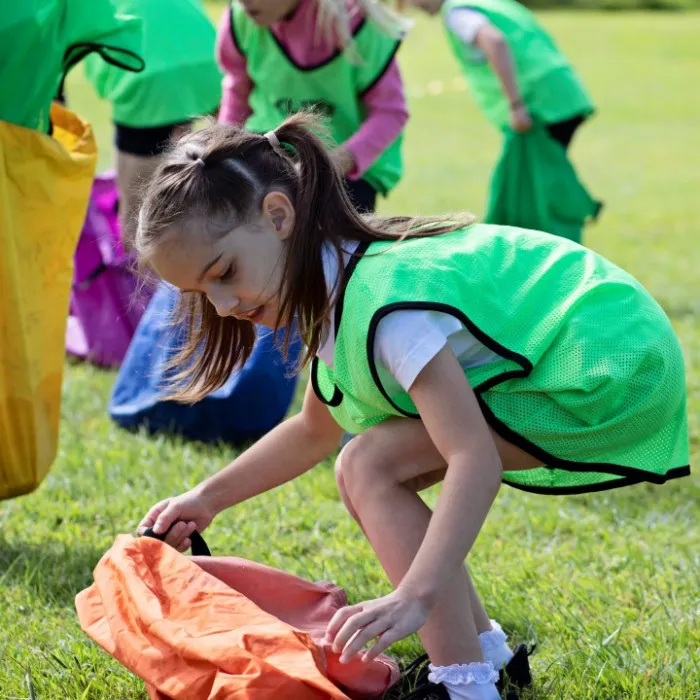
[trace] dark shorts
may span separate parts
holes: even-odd
[[[574,117],[560,122],[548,124],[547,129],[551,137],[562,145],[566,150],[570,144],[575,132],[580,125],[585,121],[587,117],[583,115],[578,115]]]
[[[374,212],[376,207],[377,192],[369,183],[364,180],[354,180],[346,179],[345,181],[347,190],[349,194],[350,198],[358,212],[362,214]]]
[[[115,146],[120,152],[146,157],[159,155],[167,148],[171,135],[176,128],[188,123],[180,123],[154,127],[131,127],[115,123]]]
[[[147,157],[161,154],[167,148],[172,132],[178,127],[188,124],[187,122],[154,127],[129,127],[115,122],[115,145],[118,150],[129,154]],[[61,84],[55,100],[65,106],[66,102],[64,88]],[[51,128],[49,134],[51,135]]]

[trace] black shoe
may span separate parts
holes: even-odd
[[[519,691],[532,686],[532,678],[529,663],[529,656],[534,652],[535,644],[528,650],[525,644],[520,644],[515,650],[512,658],[499,673],[499,678],[495,685],[504,700],[520,700]],[[406,678],[418,670],[415,680],[415,690],[407,695],[400,696],[400,700],[444,700],[449,700],[449,695],[444,685],[430,683],[428,679],[429,671],[428,654],[419,657],[403,670],[402,677]]]
[[[417,687],[428,683],[429,667],[429,658],[427,654],[423,654],[417,658],[406,667],[403,669],[401,675],[403,679],[408,678],[418,671],[413,682],[414,686]]]
[[[440,684],[435,684],[427,681],[421,685],[416,687],[413,691],[400,697],[400,700],[451,700],[448,692],[444,685]]]
[[[431,683],[428,679],[429,669],[429,659],[426,653],[415,660],[402,670],[402,680],[408,681],[409,687],[413,687],[412,691],[399,696],[399,700],[450,700],[448,692],[444,685]],[[416,673],[414,681],[410,678]]]
[[[512,658],[499,673],[499,678],[496,684],[498,690],[504,700],[519,700],[519,691],[528,688],[532,686],[532,678],[529,663],[529,657],[534,651],[534,644],[529,651],[525,644],[520,644],[515,650]]]

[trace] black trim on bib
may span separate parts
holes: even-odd
[[[513,361],[520,365],[521,369],[511,370],[491,378],[473,389],[477,395],[509,379],[528,376],[533,368],[532,363],[525,357],[508,349],[498,343],[485,333],[477,326],[459,309],[450,305],[434,302],[396,302],[382,307],[376,311],[371,320],[367,340],[367,354],[370,371],[375,384],[380,392],[391,406],[402,415],[411,418],[420,419],[419,414],[405,411],[392,401],[380,380],[374,356],[374,345],[377,329],[380,321],[392,312],[402,310],[420,310],[435,311],[452,315],[458,320],[484,345],[505,359]]]
[[[348,284],[359,262],[366,252],[371,244],[368,242],[360,242],[353,253],[344,271],[342,284],[335,307],[334,319],[335,331],[335,338],[337,338],[341,322],[345,296]]]
[[[245,57],[246,55],[241,46],[237,38],[235,28],[234,10],[232,4],[229,4],[230,33],[235,47],[241,56]]]
[[[343,53],[344,49],[339,48],[330,56],[322,62],[307,66],[301,65],[295,61],[273,32],[267,27],[262,30],[270,32],[272,38],[284,56],[294,68],[302,72],[309,72],[321,68],[335,60]],[[235,28],[234,11],[230,4],[230,30],[233,41],[236,48],[241,55],[245,57],[246,53],[242,48],[236,36]],[[352,34],[353,38],[358,34],[368,21],[364,16]],[[296,12],[296,9],[292,14],[290,20]]]
[[[106,44],[101,44],[90,42],[83,42],[70,45],[64,52],[63,57],[63,72],[57,93],[58,96],[64,94],[65,81],[70,70],[87,56],[92,53],[97,52],[104,61],[109,64],[120,69],[136,73],[142,72],[145,68],[145,63],[142,57],[126,49]],[[139,64],[138,68],[131,67],[129,64],[120,62],[117,58],[111,56],[120,54],[131,57]]]
[[[344,299],[348,283],[358,263],[371,244],[367,242],[360,242],[351,257],[344,271],[342,284],[339,293],[334,312],[334,337],[337,339],[338,332],[342,318],[342,313],[344,305]],[[318,382],[318,356],[312,360],[310,377],[313,390],[319,400],[326,405],[333,407],[338,407],[342,402],[343,398],[343,394],[339,387],[334,383],[334,393],[330,400],[325,399],[321,392]]]
[[[142,57],[126,49],[120,47],[90,42],[82,42],[70,46],[65,50],[63,58],[64,66],[64,78],[68,71],[72,68],[90,53],[97,52],[105,62],[121,69],[132,72],[139,73],[145,69],[145,63]],[[129,64],[121,62],[111,56],[120,54],[131,57],[139,64],[139,68],[132,68]]]
[[[282,53],[291,64],[298,70],[302,72],[309,72],[323,67],[337,59],[344,51],[344,49],[339,48],[326,59],[318,63],[307,66],[301,65],[295,61],[272,31],[269,30],[273,39]],[[363,17],[356,29],[352,34],[353,38],[358,34],[365,25],[367,21],[367,17]]]
[[[556,468],[573,472],[599,472],[621,477],[613,481],[580,486],[564,487],[550,487],[528,486],[503,479],[504,483],[527,492],[556,495],[575,494],[603,491],[644,482],[660,485],[671,479],[690,475],[690,466],[675,467],[662,475],[631,467],[609,463],[591,463],[575,462],[559,458],[541,448],[510,428],[495,415],[484,401],[483,393],[509,379],[527,377],[534,367],[527,358],[506,348],[482,331],[459,309],[450,305],[434,302],[396,302],[382,307],[376,311],[370,322],[366,350],[370,372],[377,388],[394,410],[407,418],[420,419],[419,414],[405,411],[392,401],[380,380],[374,356],[374,343],[379,322],[390,313],[400,310],[429,310],[450,314],[456,318],[484,345],[504,358],[516,362],[522,368],[501,373],[483,382],[473,389],[487,423],[496,433],[509,442],[542,462],[544,468]]]
[[[322,394],[318,381],[318,357],[316,357],[312,360],[310,377],[313,390],[319,400],[324,404],[328,406],[335,407],[339,406],[342,402],[343,398],[343,393],[334,383],[334,392],[332,397],[328,401]]]
[[[565,487],[548,487],[528,486],[503,479],[504,483],[524,491],[541,494],[564,495],[603,491],[644,482],[660,485],[671,479],[690,475],[689,465],[672,468],[664,474],[659,474],[618,464],[597,462],[576,462],[559,458],[546,451],[512,429],[498,418],[485,403],[480,390],[477,399],[487,422],[498,435],[544,463],[544,467],[560,469],[573,472],[599,472],[621,477],[618,480],[588,485]]]
[[[377,75],[370,84],[359,93],[359,97],[362,99],[385,75],[394,59],[402,43],[402,40],[397,40],[394,48],[381,69]]]
[[[619,478],[613,481],[581,486],[563,487],[546,487],[528,486],[512,482],[504,479],[503,483],[522,491],[543,495],[573,495],[607,491],[642,483],[650,483],[656,485],[661,485],[673,479],[690,476],[690,465],[671,469],[663,475],[662,480],[652,480],[639,474],[649,475],[651,473],[629,468],[631,475]],[[570,471],[589,471],[582,469],[576,469],[569,467],[558,467]],[[607,469],[605,473],[613,473]],[[625,469],[623,466],[618,469]],[[586,465],[581,463],[582,467]]]

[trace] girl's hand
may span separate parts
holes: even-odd
[[[512,106],[511,111],[511,125],[514,131],[518,133],[525,133],[531,129],[532,125],[532,120],[528,111],[524,104],[519,103]]]
[[[375,638],[379,639],[362,657],[363,661],[372,661],[391,644],[419,630],[426,622],[429,610],[418,598],[400,588],[384,597],[340,609],[334,615],[327,628],[325,641],[330,644],[335,653],[343,652],[340,657],[341,663],[347,663],[369,642]]]
[[[194,531],[203,532],[213,520],[215,514],[200,494],[193,490],[176,497],[166,499],[153,506],[138,526],[137,532],[140,536],[150,526],[156,534],[162,534],[168,531],[172,524],[176,523],[168,533],[165,542],[180,552],[184,552],[190,548],[191,544],[190,536]]]

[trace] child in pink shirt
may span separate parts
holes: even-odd
[[[263,132],[274,128],[291,112],[311,106],[324,113],[335,144],[333,156],[345,174],[350,197],[360,211],[374,211],[377,193],[386,196],[401,177],[401,137],[408,115],[401,75],[395,57],[400,44],[401,22],[376,4],[368,5],[366,10],[352,0],[274,0],[245,0],[232,3],[223,16],[218,30],[217,59],[225,73],[219,121],[245,125],[249,130]]]

